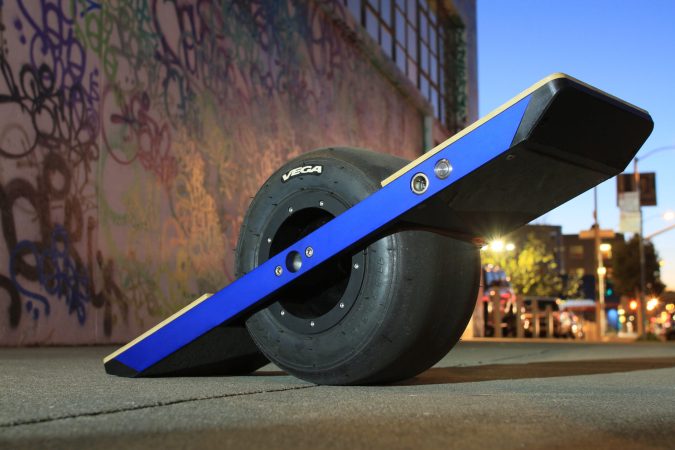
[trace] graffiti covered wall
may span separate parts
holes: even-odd
[[[129,339],[202,294],[218,289],[233,280],[233,253],[242,216],[259,185],[285,160],[316,147],[341,144],[360,146],[413,158],[422,150],[422,122],[420,114],[339,31],[331,17],[349,14],[336,2],[195,0],[126,0],[99,2],[91,0],[6,0],[0,3],[0,214],[0,345],[120,342]]]

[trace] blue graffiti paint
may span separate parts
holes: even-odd
[[[84,323],[86,319],[86,305],[89,301],[89,284],[87,274],[83,267],[79,267],[69,253],[69,239],[65,228],[60,225],[56,225],[52,232],[49,246],[42,251],[35,242],[25,240],[18,243],[10,256],[10,277],[17,290],[29,299],[24,306],[36,321],[40,316],[40,306],[45,316],[49,316],[51,308],[47,297],[24,287],[17,278],[15,262],[20,257],[31,256],[35,259],[38,281],[46,294],[64,300],[70,314],[75,313],[80,324]]]
[[[85,5],[83,8],[82,12],[80,13],[80,17],[84,17],[86,14],[92,12],[96,10],[101,10],[101,3],[97,2],[93,0],[85,0]]]
[[[87,77],[89,60],[87,52],[82,42],[77,37],[74,29],[78,14],[78,3],[74,2],[69,5],[64,2],[53,3],[45,0],[40,0],[40,7],[36,8],[35,2],[27,2],[19,0],[18,5],[21,12],[21,17],[14,20],[14,27],[21,33],[20,40],[23,44],[29,45],[30,63],[35,69],[46,65],[53,74],[53,86],[54,90],[77,88],[85,94],[88,111],[94,110],[96,106],[95,101],[98,97],[97,87],[90,84],[88,88],[85,84]],[[91,1],[85,12],[93,11],[100,8],[100,4]]]

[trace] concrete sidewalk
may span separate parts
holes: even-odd
[[[101,359],[111,348],[60,348],[0,349],[0,448],[341,448],[589,448],[675,448],[675,344],[614,344],[463,342],[433,369],[410,381],[392,386],[364,387],[319,387],[286,375],[271,365],[249,377],[224,377],[129,379],[107,376],[103,371]]]

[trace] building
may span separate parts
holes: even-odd
[[[233,280],[233,253],[242,217],[257,188],[283,162],[313,148],[335,145],[359,146],[412,159],[477,118],[475,0],[378,0],[238,1],[32,2],[0,1],[2,75],[0,113],[0,309],[0,345],[99,343],[126,341],[204,293],[217,290]]]
[[[534,235],[537,239],[545,244],[548,251],[555,256],[555,261],[561,276],[576,275],[582,280],[580,296],[587,299],[596,299],[597,258],[594,239],[581,238],[579,234],[562,234],[561,226],[547,225],[526,225],[504,238],[514,243],[516,248],[522,248],[529,235]],[[605,298],[609,304],[618,303],[619,299],[613,290],[612,277],[612,249],[620,242],[624,242],[624,234],[616,233],[613,238],[601,238],[601,252],[603,256],[603,266],[607,269]]]
[[[563,255],[564,266],[568,273],[573,273],[580,277],[582,281],[582,297],[588,299],[597,299],[597,293],[596,281],[597,277],[597,257],[594,239],[584,239],[580,238],[579,234],[568,234],[562,236],[564,250]],[[603,265],[606,269],[606,279],[605,300],[608,306],[615,306],[619,303],[620,297],[614,292],[612,280],[613,273],[612,266],[612,248],[616,247],[620,242],[624,242],[624,235],[617,232],[613,238],[603,238],[601,241],[601,252],[603,256]]]

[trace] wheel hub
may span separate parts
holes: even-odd
[[[279,300],[267,308],[275,320],[286,328],[302,333],[319,333],[336,325],[349,311],[355,303],[364,278],[366,259],[366,250],[351,254],[340,254],[316,268],[310,276],[302,278],[284,288],[276,295]],[[260,264],[348,209],[350,205],[331,192],[317,191],[300,191],[289,196],[277,205],[264,228],[261,237],[257,255],[257,264]],[[299,258],[310,258],[313,254],[314,250],[309,246]]]

